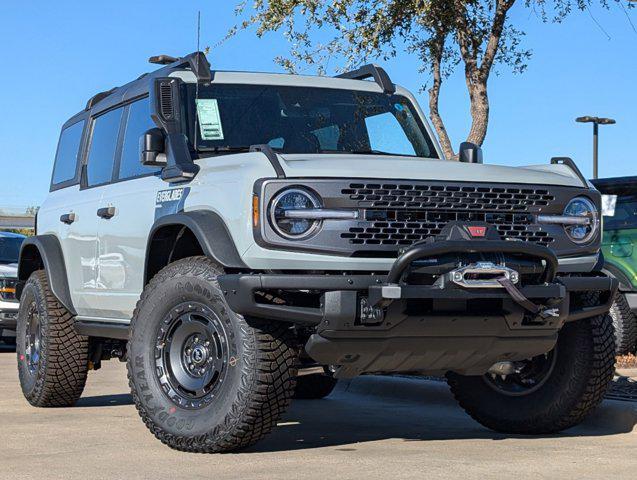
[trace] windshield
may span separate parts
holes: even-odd
[[[17,263],[19,256],[20,248],[24,238],[16,237],[0,237],[0,264],[4,264]]]
[[[224,152],[241,150],[256,144],[267,144],[283,153],[323,153],[388,154],[432,158],[437,158],[437,153],[429,136],[410,101],[403,96],[335,89],[258,85],[238,85],[222,84],[199,87],[198,99],[195,103],[195,86],[190,84],[186,87],[189,140],[201,152]]]

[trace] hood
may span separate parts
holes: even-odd
[[[283,169],[287,177],[318,177],[398,179],[478,182],[516,184],[539,184],[578,187],[587,187],[567,165],[537,165],[518,167],[482,164],[471,164],[444,160],[380,155],[314,154],[284,154],[280,156]]]
[[[5,264],[1,264],[0,262],[0,278],[17,278],[18,274],[18,265],[17,263]]]

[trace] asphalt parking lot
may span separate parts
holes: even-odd
[[[135,479],[139,478],[292,479],[361,479],[460,478],[467,479],[504,478],[591,478],[634,479],[637,471],[637,402],[607,400],[585,424],[556,436],[537,438],[498,435],[485,429],[468,418],[456,405],[444,383],[393,377],[363,377],[341,385],[332,396],[320,401],[296,401],[273,434],[249,450],[241,453],[220,455],[187,454],[173,451],[157,442],[139,420],[128,391],[124,365],[108,361],[100,372],[92,372],[83,397],[74,409],[37,409],[30,407],[22,397],[17,380],[14,353],[4,348],[0,353],[0,428],[3,437],[0,452],[0,479]]]

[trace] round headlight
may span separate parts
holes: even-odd
[[[302,218],[302,210],[320,208],[321,204],[318,198],[313,194],[303,189],[297,188],[291,188],[281,192],[272,200],[270,210],[270,217],[272,225],[279,235],[285,238],[297,240],[306,238],[315,232],[320,226],[320,220],[308,218]],[[297,216],[291,216],[285,213],[292,211],[297,212]]]
[[[570,217],[581,217],[588,220],[582,223],[567,224],[564,227],[567,234],[572,241],[576,243],[586,243],[593,239],[596,234],[599,227],[599,218],[598,211],[594,203],[587,198],[583,197],[577,197],[569,202],[564,211],[564,215]]]

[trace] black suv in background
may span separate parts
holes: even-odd
[[[15,343],[15,331],[19,304],[16,297],[17,265],[20,249],[25,237],[22,235],[6,232],[0,232],[0,338],[8,343]]]

